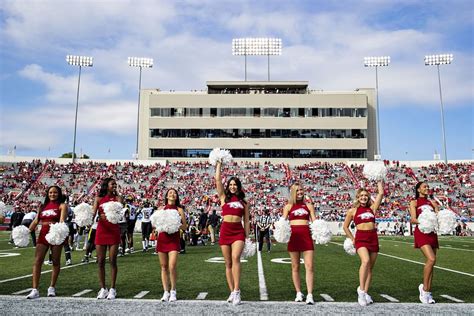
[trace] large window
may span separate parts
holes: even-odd
[[[180,107],[176,108],[151,108],[150,113],[151,117],[261,117],[331,117],[367,117],[367,108],[317,108],[313,107],[297,108],[262,108],[258,107],[232,108],[228,107],[222,108],[191,108]]]
[[[230,149],[232,156],[236,158],[345,158],[367,158],[367,151],[360,149],[328,150],[330,149]],[[151,158],[166,157],[207,157],[212,149],[156,149],[152,148],[149,153]]]
[[[150,137],[157,138],[186,138],[190,137],[195,138],[367,138],[367,130],[363,129],[150,129]]]

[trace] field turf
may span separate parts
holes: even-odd
[[[388,302],[379,294],[387,294],[403,302],[418,302],[418,286],[421,282],[423,265],[414,262],[424,263],[424,259],[420,251],[413,248],[413,239],[409,237],[380,236],[380,251],[375,268],[370,293],[376,303]],[[435,269],[433,284],[433,296],[438,303],[453,303],[440,295],[446,294],[469,303],[474,303],[474,238],[460,237],[440,237],[440,247],[436,266],[450,270]],[[178,299],[194,300],[202,292],[208,292],[206,300],[225,300],[229,293],[225,279],[224,263],[217,258],[222,257],[218,245],[186,246],[186,254],[179,255],[178,268]],[[359,260],[357,256],[348,256],[342,248],[343,237],[334,237],[330,245],[316,246],[314,260],[315,282],[314,296],[316,301],[322,301],[321,293],[328,294],[337,302],[356,302],[355,290],[358,284],[358,274]],[[135,235],[135,253],[118,258],[119,270],[117,284],[118,298],[132,298],[142,291],[149,291],[144,299],[158,299],[162,295],[162,290],[158,257],[149,252],[142,253],[139,235]],[[31,277],[23,277],[31,274],[34,257],[34,248],[15,248],[8,244],[8,232],[0,232],[0,295],[8,295],[31,287]],[[271,259],[286,258],[289,263],[289,256],[286,250],[286,245],[274,244],[270,253],[265,252],[266,244],[262,256],[263,269],[269,301],[290,301],[294,299],[295,293],[291,278],[290,264],[272,262]],[[57,286],[57,296],[70,296],[85,289],[93,289],[82,297],[95,297],[98,290],[96,263],[80,264],[84,251],[73,251],[73,265],[61,270]],[[242,264],[242,278],[241,283],[242,299],[248,301],[260,301],[257,255]],[[50,280],[50,272],[41,275],[40,292],[44,296]],[[304,266],[301,264],[301,278],[304,290]],[[43,271],[50,271],[52,267],[43,265]],[[62,254],[62,267],[65,267],[65,258]],[[8,282],[4,280],[19,278]]]

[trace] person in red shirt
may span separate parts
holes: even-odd
[[[118,248],[120,243],[120,228],[119,224],[114,224],[108,221],[102,207],[102,204],[112,201],[114,201],[122,203],[122,197],[118,195],[116,181],[112,178],[105,178],[102,182],[98,195],[95,199],[93,207],[94,217],[98,214],[98,223],[96,231],[95,240],[98,267],[99,269],[99,280],[101,288],[97,297],[99,299],[115,299],[116,295],[116,291],[115,287],[118,270],[117,263]],[[109,249],[109,259],[111,270],[111,286],[109,291],[105,285],[105,262],[107,249]]]
[[[55,185],[49,187],[46,192],[46,197],[35,218],[29,227],[30,232],[35,230],[38,224],[40,224],[41,228],[36,245],[35,252],[35,259],[33,267],[32,287],[33,289],[26,299],[34,299],[40,297],[38,289],[41,272],[41,269],[45,256],[49,249],[51,249],[52,255],[53,267],[50,286],[48,289],[48,297],[52,297],[56,296],[55,287],[60,271],[60,260],[63,244],[59,245],[52,245],[46,240],[45,236],[49,231],[51,223],[52,224],[60,222],[64,222],[67,216],[67,207],[64,202],[65,198],[60,187]]]
[[[423,272],[423,283],[419,285],[419,298],[422,303],[427,304],[434,304],[435,300],[432,298],[431,289],[433,274],[433,268],[436,262],[436,257],[437,249],[439,249],[437,234],[433,232],[426,234],[420,231],[418,227],[419,222],[418,217],[424,209],[425,210],[438,213],[439,208],[437,203],[428,199],[429,193],[429,185],[425,182],[418,182],[415,187],[415,199],[410,201],[409,209],[411,218],[410,222],[417,225],[414,231],[414,244],[415,248],[419,248],[425,257],[426,260]]]
[[[309,221],[315,221],[316,219],[313,203],[309,201],[305,201],[304,187],[298,183],[293,183],[290,188],[290,196],[287,203],[284,208],[282,217],[290,221],[291,229],[291,235],[287,249],[291,257],[292,275],[293,284],[297,293],[295,300],[297,302],[302,302],[304,298],[301,288],[301,284],[299,272],[301,254],[303,257],[305,268],[307,292],[306,304],[314,304],[313,291],[313,282],[314,277],[313,266],[314,247],[309,226]]]
[[[377,196],[372,204],[370,195],[367,189],[363,188],[358,189],[356,193],[356,198],[353,203],[352,208],[347,211],[343,227],[346,236],[352,240],[360,258],[361,264],[359,270],[359,287],[357,288],[358,302],[362,307],[374,302],[368,292],[372,277],[372,273],[377,257],[379,250],[379,246],[375,219],[379,207],[382,201],[384,193],[383,181],[378,181],[377,185],[378,191]],[[355,239],[349,227],[352,221],[357,229]]]
[[[172,302],[177,300],[177,293],[176,289],[177,273],[176,266],[177,268],[178,255],[181,249],[180,242],[180,233],[179,229],[176,233],[169,234],[165,232],[161,232],[158,234],[156,250],[158,254],[161,267],[161,276],[164,293],[160,301],[168,301]],[[180,229],[186,230],[187,224],[184,211],[181,205],[177,190],[170,188],[165,195],[165,205],[156,212],[162,212],[165,210],[175,210],[181,218],[181,224]]]
[[[217,191],[222,209],[221,215],[223,219],[219,237],[219,243],[225,262],[227,282],[231,292],[227,302],[237,305],[241,303],[240,283],[241,271],[240,257],[244,247],[245,238],[248,238],[250,230],[249,213],[249,206],[246,200],[240,180],[235,177],[231,177],[227,182],[225,188],[222,183],[221,172],[221,162],[216,163],[216,171],[215,178]]]

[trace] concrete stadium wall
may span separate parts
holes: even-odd
[[[283,159],[285,158],[279,159],[275,158],[271,159],[259,158],[251,158],[247,159],[236,159],[235,162],[263,162],[268,161],[272,163],[286,163],[292,166],[308,164],[314,162],[329,162],[333,163],[340,162],[345,163],[348,165],[362,165],[369,162],[363,159],[359,160],[331,159],[297,159],[293,158]],[[94,162],[110,164],[114,164],[118,162],[123,163],[130,163],[132,162],[136,164],[147,165],[151,165],[158,163],[165,166],[167,162],[184,161],[192,162],[207,161],[207,157],[202,158],[188,158],[176,159],[130,160],[104,159],[77,159],[76,161],[80,163],[92,161]],[[67,164],[71,162],[71,158],[38,157],[4,155],[0,155],[0,162],[17,162],[39,160],[43,162],[46,160],[53,160],[57,163],[62,164]],[[440,160],[426,160],[424,161],[399,161],[400,165],[405,165],[409,167],[418,167],[427,166],[444,162]],[[469,163],[473,164],[474,160],[452,160],[448,163]]]

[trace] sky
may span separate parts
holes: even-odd
[[[474,2],[470,0],[436,1],[340,0],[336,1],[304,0],[235,1],[223,0],[142,1],[124,0],[11,0],[0,0],[0,155],[5,155],[15,147],[17,156],[58,157],[63,153],[72,151],[78,74],[78,67],[68,65],[65,58],[68,54],[94,57],[94,67],[83,67],[81,76],[76,151],[98,159],[131,159],[136,146],[136,123],[139,69],[127,66],[127,56],[154,58],[154,68],[142,70],[142,88],[183,91],[206,89],[206,81],[244,80],[244,61],[242,56],[231,56],[232,38],[249,37],[276,37],[282,39],[282,55],[271,57],[271,80],[307,80],[311,89],[335,90],[340,91],[375,86],[375,69],[362,66],[364,56],[391,56],[391,65],[379,68],[380,141],[382,158],[393,160],[431,160],[435,152],[442,154],[441,114],[437,72],[436,66],[424,66],[424,55],[450,53],[454,55],[453,64],[440,66],[448,160],[473,159],[473,139],[474,63],[473,44]],[[267,57],[248,56],[248,80],[267,80]]]

